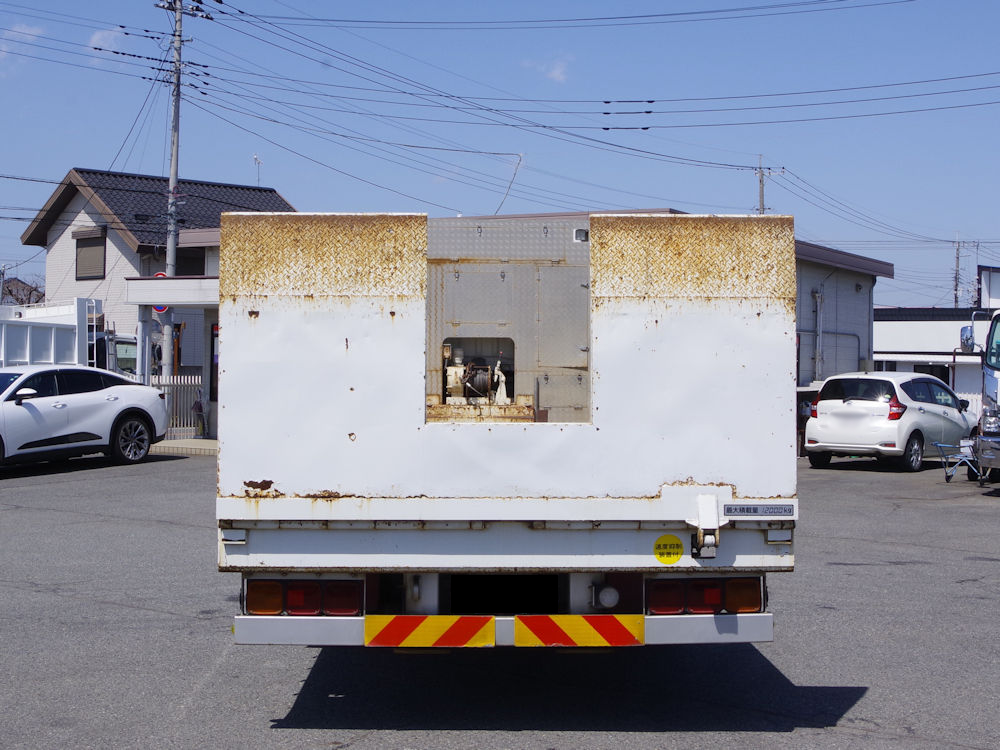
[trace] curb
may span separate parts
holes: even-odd
[[[218,454],[217,442],[213,440],[195,439],[191,440],[165,440],[152,446],[149,454],[156,455],[214,456]]]

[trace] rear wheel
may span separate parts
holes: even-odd
[[[810,452],[808,455],[810,465],[814,468],[825,468],[830,464],[831,458],[831,453],[827,452]]]
[[[111,440],[111,455],[116,462],[123,463],[137,463],[145,459],[148,455],[152,443],[150,425],[143,417],[136,415],[126,415],[117,422],[112,431]]]
[[[904,471],[913,472],[917,472],[922,469],[923,457],[923,442],[922,437],[918,434],[913,434],[908,438],[903,455],[900,460],[900,466]]]

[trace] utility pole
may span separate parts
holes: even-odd
[[[757,173],[759,178],[759,191],[758,214],[762,215],[765,213],[764,190],[764,171],[762,165],[762,153],[759,158]]]
[[[758,176],[759,182],[759,187],[758,206],[757,213],[762,216],[766,211],[764,191],[765,176],[769,176],[775,171],[770,167],[765,169],[762,165],[762,153],[758,160],[758,167],[754,170]],[[780,169],[779,174],[784,174],[784,168]]]
[[[961,243],[956,237],[955,246],[955,262],[953,288],[954,299],[953,308],[959,308],[959,288],[960,266],[960,257]]]
[[[174,13],[173,52],[173,69],[171,119],[171,150],[168,189],[166,253],[166,265],[165,272],[167,277],[176,277],[176,266],[178,235],[178,197],[177,190],[179,166],[179,139],[182,57],[182,19],[185,14],[212,20],[197,4],[185,8],[182,0],[165,0],[155,6]],[[163,327],[162,370],[165,375],[173,375],[175,366],[174,357],[174,337],[173,310],[169,309],[165,314],[166,318]]]
[[[171,108],[171,146],[170,169],[168,189],[166,254],[166,277],[176,277],[176,263],[178,232],[177,209],[177,191],[179,156],[180,89],[181,81],[182,51],[182,23],[183,13],[182,0],[172,0],[172,9],[174,13],[172,101]],[[163,327],[162,362],[162,371],[166,376],[174,375],[174,341],[173,310],[168,308]]]

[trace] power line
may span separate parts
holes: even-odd
[[[189,101],[190,104],[240,130],[255,136],[275,146],[306,160],[349,178],[379,189],[387,191],[403,197],[450,211],[457,212],[455,208],[415,196],[352,174],[319,160],[302,153],[286,145],[261,135],[201,106],[196,101]]]
[[[518,116],[509,115],[489,107],[478,105],[470,111],[485,122],[491,122],[529,131],[538,129],[540,134],[546,137],[624,154],[658,159],[674,163],[715,168],[745,170],[754,168],[749,166],[680,157],[622,145],[572,132],[565,128],[539,124]],[[319,51],[367,72],[393,81],[397,84],[413,85],[422,90],[440,94],[444,92],[382,68],[295,34],[290,39],[288,35],[277,33],[266,25],[259,23],[253,24],[255,29],[267,31],[278,37],[315,51]],[[333,65],[327,60],[320,60],[300,52],[296,52],[284,46],[222,23],[225,27],[309,60],[330,66],[344,73],[372,83],[378,82],[366,75]],[[465,104],[472,103],[458,97],[450,96],[454,102]],[[238,10],[242,15],[257,19],[254,15]],[[221,15],[232,16],[231,12],[221,11]],[[498,121],[497,116],[514,122]],[[412,94],[419,97],[423,94]]]
[[[907,3],[913,0],[867,0],[851,5],[844,5],[844,0],[802,0],[798,2],[787,2],[764,5],[708,10],[636,15],[543,19],[529,19],[498,21],[456,21],[446,20],[390,21],[370,19],[322,18],[304,20],[299,17],[271,15],[257,17],[290,26],[330,25],[369,29],[448,30],[513,30],[651,25],[760,18],[808,13],[849,10]]]

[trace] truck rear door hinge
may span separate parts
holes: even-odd
[[[719,542],[719,523],[718,500],[716,496],[711,494],[702,494],[697,496],[696,501],[697,518],[687,518],[687,523],[696,528],[696,532],[692,534],[691,543],[691,554],[693,558],[715,558]]]

